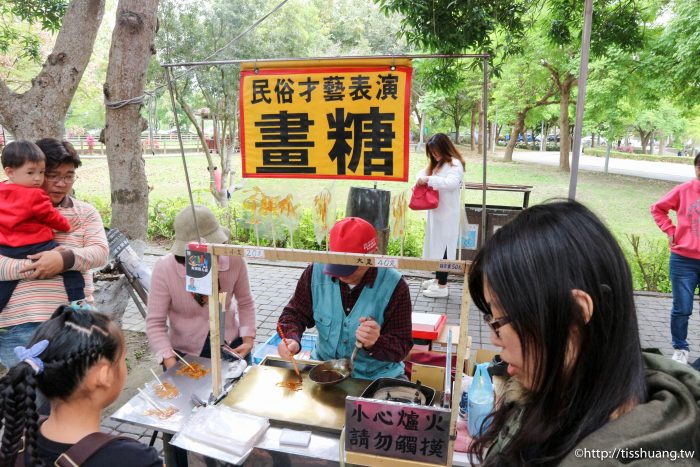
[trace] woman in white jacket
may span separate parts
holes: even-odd
[[[417,185],[427,185],[439,192],[439,204],[437,208],[427,211],[427,219],[423,250],[423,257],[427,259],[455,259],[459,233],[460,219],[460,190],[465,168],[465,163],[462,157],[446,134],[439,133],[432,136],[428,141],[426,147],[426,154],[429,160],[428,166],[420,172],[417,178]],[[423,295],[434,298],[448,297],[447,272],[435,272],[436,277],[423,282]]]

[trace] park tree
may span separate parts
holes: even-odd
[[[528,115],[533,109],[558,103],[558,91],[552,83],[546,70],[537,61],[537,49],[532,47],[522,55],[511,57],[504,65],[500,77],[494,81],[494,100],[493,113],[498,112],[499,119],[512,125],[503,160],[510,162],[518,139],[518,135],[524,134]]]
[[[431,91],[424,95],[423,104],[441,116],[449,120],[455,130],[455,143],[460,143],[460,129],[463,124],[466,117],[470,114],[474,104],[474,96],[468,94],[466,90],[462,89],[456,89],[451,92],[439,91]]]
[[[105,134],[110,180],[112,211],[112,223],[130,238],[145,240],[148,222],[148,187],[140,137],[141,132],[146,128],[146,122],[141,115],[148,64],[155,52],[154,41],[158,21],[156,15],[158,0],[119,0],[109,55],[109,63],[103,93],[107,104]]]
[[[490,53],[498,75],[503,59],[526,48],[542,45],[549,49],[537,60],[549,73],[560,104],[560,169],[569,171],[569,109],[573,92],[578,83],[578,71],[584,3],[570,0],[544,0],[533,2],[496,2],[485,0],[437,1],[377,0],[387,11],[398,11],[405,15],[402,31],[410,41],[428,50],[449,53],[470,51]],[[655,18],[661,2],[656,0],[636,1],[600,0],[595,4],[591,42],[591,56],[603,56],[612,45],[630,52],[642,45],[646,26]],[[528,40],[524,40],[529,29]]]
[[[426,81],[426,77],[421,71],[420,64],[414,62],[414,67],[411,86],[411,93],[410,104],[411,110],[418,124],[418,144],[424,144],[424,129],[426,113],[429,109],[425,101],[428,90],[429,83]]]
[[[700,8],[697,0],[675,0],[669,3],[672,7],[670,19],[665,25],[664,30],[654,48],[655,61],[654,66],[659,74],[672,86],[673,94],[682,105],[692,109],[700,99],[700,74],[698,70],[698,63],[700,59],[700,30],[697,26],[700,22]]]
[[[633,111],[629,98],[637,87],[639,64],[630,54],[619,51],[611,53],[605,57],[599,57],[590,63],[590,78],[587,93],[584,127],[592,133],[592,148],[594,143],[593,132],[603,136],[607,139],[606,162],[605,166],[607,171],[609,157],[614,141],[626,135],[628,127],[634,118]]]
[[[569,154],[571,146],[569,118],[569,108],[572,103],[573,93],[578,84],[578,68],[580,61],[581,39],[583,23],[583,2],[573,2],[569,0],[547,0],[547,6],[542,12],[542,19],[537,22],[542,40],[546,42],[548,50],[541,59],[541,64],[550,72],[550,77],[558,92],[560,104],[559,120],[560,132],[560,169],[569,171]],[[608,56],[611,51],[631,53],[643,47],[648,24],[656,18],[659,6],[655,0],[643,2],[603,0],[595,3],[591,34],[590,55],[594,58]]]
[[[21,85],[12,88],[0,77],[0,124],[8,129],[17,138],[36,139],[44,137],[63,137],[66,114],[80,82],[93,50],[94,41],[104,13],[104,0],[74,0],[69,3],[61,0],[33,1],[10,0],[3,3],[0,9],[4,26],[0,28],[0,51],[5,51],[19,40],[24,45],[19,47],[20,56],[36,61],[40,60],[38,40],[29,32],[20,33],[12,30],[17,28],[14,22],[20,20],[29,25],[36,25],[42,29],[51,32],[58,31],[53,48],[44,61],[40,71],[32,79],[29,87],[20,91]]]
[[[0,79],[0,123],[11,131],[16,138],[36,139],[43,137],[63,138],[66,115],[91,56],[98,30],[103,18],[105,4],[104,0],[75,0],[69,1],[52,0],[48,1],[10,2],[3,5],[1,12],[13,14],[15,19],[38,24],[48,32],[57,30],[53,48],[28,88],[15,91]],[[141,120],[139,113],[144,82],[141,76],[151,55],[152,39],[155,32],[155,15],[156,1],[141,2],[122,0],[117,5],[117,18],[112,40],[107,82],[105,86],[105,101],[117,104],[106,114],[108,159],[112,188],[112,226],[120,229],[131,238],[145,239],[147,222],[147,189],[140,145]],[[32,53],[27,53],[28,57],[36,58]]]
[[[307,2],[304,8],[290,9],[269,16],[267,20],[234,42],[234,38],[247,28],[257,19],[272,11],[278,2],[271,0],[262,1],[248,0],[240,2],[233,9],[229,1],[217,0],[208,3],[168,0],[162,4],[163,30],[158,39],[160,62],[176,62],[226,58],[232,56],[242,59],[307,56],[322,49],[329,41],[321,34],[322,29],[317,9],[312,2]],[[219,205],[227,206],[235,174],[233,160],[238,139],[239,64],[205,66],[189,69],[175,69],[174,93],[178,104],[196,130],[208,162],[211,193]],[[199,124],[196,105],[203,105],[216,126],[215,137],[216,155],[210,153],[205,140],[206,136]],[[221,173],[222,185],[217,189],[215,173],[218,169]],[[195,49],[198,56],[192,56]]]
[[[526,28],[523,19],[530,3],[524,0],[505,2],[496,2],[488,0],[376,0],[386,14],[400,13],[403,17],[400,32],[410,45],[424,51],[449,54],[466,53],[488,53],[490,62],[497,75],[500,69],[499,63],[506,57],[518,51]],[[463,93],[454,86],[464,64],[459,61],[438,61],[433,68],[430,81],[433,90],[443,93]],[[484,106],[480,94],[470,110],[472,114],[472,146],[475,139],[475,123],[479,121],[479,146],[487,139],[486,123],[483,111]],[[473,61],[472,68],[477,70],[482,64]]]

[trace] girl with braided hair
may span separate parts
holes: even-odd
[[[85,450],[92,441],[86,442],[86,438],[94,439],[99,436],[102,410],[116,400],[124,385],[126,377],[125,346],[121,329],[105,315],[86,309],[68,306],[58,307],[49,320],[40,325],[26,348],[20,346],[15,349],[19,362],[0,381],[0,428],[4,428],[0,445],[0,467],[25,465],[30,466],[52,465],[72,447],[79,445]],[[108,442],[79,465],[86,466],[163,466],[162,462],[154,449],[129,439],[110,437]],[[45,421],[39,421],[36,403],[36,393],[40,390],[51,403],[51,413]]]

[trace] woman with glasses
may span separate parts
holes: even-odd
[[[475,441],[473,447],[483,465],[587,465],[604,460],[595,453],[619,453],[619,462],[649,462],[649,452],[665,451],[689,458],[700,455],[700,373],[660,356],[641,351],[630,269],[616,240],[599,219],[583,205],[572,201],[548,203],[528,208],[510,223],[498,230],[477,254],[469,273],[469,289],[473,300],[492,329],[491,342],[501,348],[500,357],[508,363],[507,372],[510,378],[490,419],[490,424]]]
[[[81,164],[78,154],[69,142],[50,138],[35,141],[45,156],[45,174],[42,187],[59,213],[73,226],[71,232],[55,232],[55,241],[61,245],[60,249],[42,252],[27,257],[31,260],[18,260],[0,256],[0,280],[19,280],[10,300],[0,314],[0,363],[9,369],[17,363],[14,351],[15,346],[25,346],[38,326],[48,319],[58,306],[67,303],[68,299],[61,274],[66,271],[78,271],[82,273],[85,284],[84,291],[86,300],[91,303],[93,288],[92,275],[88,273],[91,269],[102,267],[107,261],[108,247],[101,217],[94,207],[70,196],[76,177],[76,170]]]

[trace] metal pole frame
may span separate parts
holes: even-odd
[[[484,138],[488,133],[487,125],[483,124],[487,121],[488,101],[488,57],[483,57],[483,85],[482,89],[483,111],[483,120],[481,123],[481,132],[483,133],[480,137],[482,144],[482,181],[483,185],[482,194],[482,216],[481,241],[476,244],[482,247],[486,240],[486,236],[487,230],[486,226],[487,220],[486,204],[487,168],[487,138]]]
[[[577,101],[576,108],[576,119],[574,131],[574,138],[572,152],[572,159],[570,181],[568,197],[571,200],[575,200],[576,194],[578,171],[581,146],[582,127],[584,111],[587,81],[591,31],[592,22],[593,0],[585,0],[584,15],[584,24],[582,37],[582,41]]]
[[[483,165],[482,210],[482,244],[485,239],[486,227],[486,194],[488,135],[489,131],[486,127],[488,106],[488,64],[489,54],[413,54],[407,55],[357,56],[320,57],[312,58],[224,60],[205,62],[193,62],[162,64],[170,97],[184,167],[187,181],[190,200],[196,224],[196,217],[187,168],[182,137],[179,124],[170,69],[178,67],[190,67],[247,63],[263,63],[285,61],[314,61],[384,59],[394,59],[471,58],[483,60],[483,82],[482,86],[483,116],[481,132]],[[207,249],[212,255],[212,295],[209,300],[212,365],[212,397],[218,397],[223,390],[221,378],[221,366],[219,354],[220,339],[219,330],[219,298],[217,253],[232,254],[232,246],[207,244]],[[444,262],[463,263],[465,268],[462,272],[464,276],[460,315],[460,337],[457,353],[458,365],[460,365],[468,351],[467,346],[469,323],[468,263],[460,261],[441,260]],[[448,450],[448,465],[452,463],[456,433],[459,403],[461,392],[453,389],[450,428],[450,438]],[[319,253],[308,251],[305,256],[305,262],[308,256]],[[325,253],[327,257],[340,255],[336,253]],[[455,377],[455,385],[460,385],[460,379]],[[267,250],[262,247],[255,250]],[[391,459],[400,465],[396,459]],[[201,242],[201,235],[197,232]],[[274,247],[271,251],[278,251]]]
[[[238,59],[173,63],[167,63],[161,64],[161,67],[167,68],[176,67],[189,67],[251,63],[288,62],[328,61],[343,60],[393,59],[420,59],[443,58],[472,58],[487,59],[491,56],[488,54],[407,54],[403,55],[380,55],[346,56],[316,57],[298,58],[278,58],[256,59]]]
[[[197,221],[197,217],[191,187],[189,175],[185,157],[183,140],[181,135],[174,94],[174,90],[171,78],[171,70],[165,67],[164,72],[170,96],[175,125],[176,125],[178,139],[184,168],[188,191],[195,227],[199,242],[201,242],[202,238]]]

